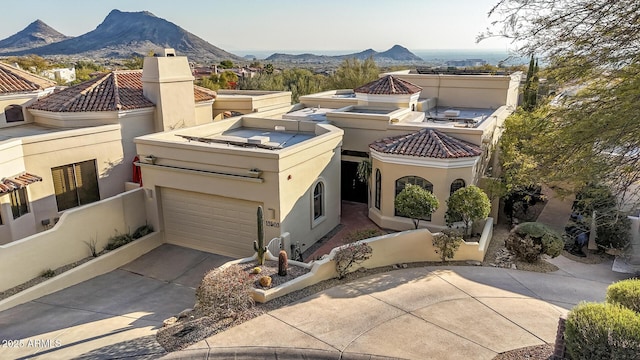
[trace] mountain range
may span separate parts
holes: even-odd
[[[80,57],[96,59],[121,59],[144,55],[162,48],[174,48],[178,55],[183,55],[194,61],[205,62],[219,62],[223,60],[246,61],[246,59],[219,48],[178,26],[147,11],[135,12],[124,12],[113,9],[96,29],[76,37],[69,37],[55,30],[40,20],[36,20],[20,32],[0,41],[0,56],[19,56],[31,54],[42,56],[59,56]],[[386,51],[380,52],[370,49],[357,53],[333,56],[308,54],[294,55],[276,53],[268,57],[267,61],[327,63],[340,61],[347,58],[356,58],[362,60],[372,57],[375,61],[388,62],[407,62],[422,61],[422,59],[400,45],[396,45]]]
[[[71,38],[52,28],[40,20],[36,20],[21,31],[7,38],[0,41],[0,48],[2,52],[15,52],[38,48],[53,43],[59,42]]]
[[[368,49],[361,52],[349,54],[331,56],[327,55],[303,54],[295,55],[276,53],[266,58],[267,61],[306,62],[323,62],[340,61],[349,58],[355,58],[360,60],[364,60],[370,57],[377,61],[423,61],[423,60],[404,47],[399,45],[394,45],[393,47],[383,52],[378,52],[372,49]]]
[[[204,61],[218,61],[225,60],[242,61],[241,57],[223,50],[198,37],[178,26],[147,11],[137,12],[124,12],[117,10],[112,10],[104,20],[96,29],[77,37],[67,38],[41,46],[25,46],[26,49],[17,51],[0,45],[0,56],[34,54],[42,56],[62,55],[71,56],[80,56],[94,58],[128,58],[134,55],[145,55],[151,51],[169,47],[174,48],[179,55],[184,55],[193,60]],[[33,34],[29,32],[27,28],[5,40],[0,41],[0,44],[13,38],[13,42],[28,43]],[[39,20],[35,23],[46,24]]]

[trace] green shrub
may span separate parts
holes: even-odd
[[[335,254],[333,259],[336,265],[336,269],[339,279],[341,279],[348,273],[351,266],[361,263],[370,258],[372,254],[372,248],[368,243],[362,242],[355,242],[347,245],[339,249]]]
[[[581,303],[572,309],[568,316],[564,335],[567,350],[573,360],[587,359],[591,360],[608,359],[638,359],[640,351],[640,316],[631,310],[616,304]]]
[[[533,238],[527,235],[523,237],[516,235],[512,232],[505,241],[505,247],[509,250],[515,255],[517,259],[532,263],[538,260],[542,252],[542,244],[536,244]]]
[[[640,279],[627,279],[614,283],[607,288],[606,301],[609,303],[614,303],[619,304],[640,314]]]
[[[596,223],[596,244],[600,247],[607,249],[624,249],[631,243],[631,221],[626,215],[616,210],[605,215],[597,216]]]
[[[254,302],[252,295],[253,281],[249,274],[238,265],[232,265],[223,269],[218,268],[210,271],[206,274],[196,291],[196,302],[195,309],[203,314],[211,316],[231,316],[237,311],[245,310],[253,306]]]
[[[41,273],[41,277],[47,278],[51,278],[55,276],[55,271],[54,271],[50,269],[46,269]]]
[[[537,222],[521,223],[513,229],[505,241],[505,247],[514,253],[518,259],[530,262],[534,262],[538,260],[542,254],[546,254],[552,257],[557,257],[561,252],[564,246],[564,242],[561,236],[545,225]]]
[[[138,239],[147,235],[151,233],[153,233],[154,229],[151,225],[146,224],[146,225],[141,226],[135,230],[131,237],[134,239]]]
[[[106,247],[104,248],[107,250],[113,250],[129,243],[135,239],[129,234],[116,234],[116,235],[110,238]]]
[[[456,251],[462,243],[463,239],[461,234],[455,230],[447,229],[438,234],[433,237],[432,243],[435,249],[435,252],[440,255],[441,261],[443,262],[454,257]]]
[[[346,234],[344,238],[344,243],[350,243],[374,237],[380,236],[386,234],[382,230],[375,228],[367,228],[365,229],[353,230]]]

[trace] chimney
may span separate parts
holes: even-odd
[[[194,79],[186,56],[177,56],[174,49],[168,48],[160,51],[157,56],[144,58],[142,79],[143,87],[143,95],[156,105],[155,121],[154,126],[157,132],[196,125],[194,90]]]

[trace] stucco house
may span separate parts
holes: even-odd
[[[340,223],[340,200],[369,203],[369,217],[382,228],[401,230],[412,228],[411,220],[397,215],[392,201],[406,183],[417,184],[434,193],[441,203],[441,208],[422,224],[435,231],[445,227],[446,199],[458,188],[477,183],[484,174],[490,171],[492,154],[504,120],[515,108],[520,74],[506,75],[455,75],[405,73],[382,74],[378,80],[353,90],[337,90],[303,96],[299,104],[223,119],[213,123],[144,136],[135,139],[140,159],[151,224],[164,231],[166,242],[239,257],[251,255],[256,231],[256,208],[260,205],[265,208],[266,235],[268,239],[288,233],[283,247],[289,251],[291,243],[298,243],[305,250]],[[365,159],[372,162],[371,190],[356,177],[357,164]]]

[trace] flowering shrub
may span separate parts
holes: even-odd
[[[245,310],[253,306],[254,302],[251,293],[253,282],[248,273],[243,270],[239,265],[232,265],[223,269],[218,268],[210,271],[205,275],[200,285],[196,291],[196,304],[195,308],[207,315],[214,315],[221,314],[224,316],[232,315],[237,311]]]
[[[359,243],[352,243],[343,247],[336,252],[333,259],[336,265],[336,270],[338,274],[338,278],[341,279],[348,273],[352,265],[360,264],[371,257],[372,253],[372,247],[367,243],[361,242]]]

